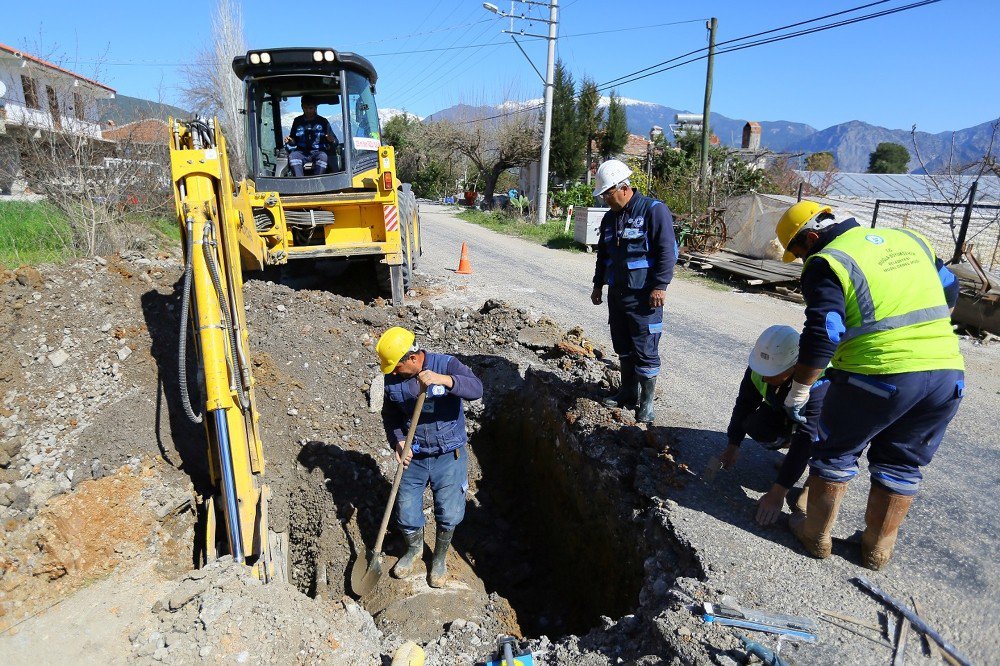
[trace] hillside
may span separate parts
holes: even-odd
[[[850,172],[862,172],[867,169],[869,155],[881,141],[903,144],[913,154],[911,131],[901,129],[889,129],[854,120],[818,130],[807,124],[783,120],[773,121],[754,119],[760,122],[762,130],[762,146],[775,152],[806,153],[828,151],[834,153],[839,170]],[[933,173],[945,170],[951,158],[953,165],[965,165],[982,157],[988,151],[992,122],[988,121],[969,128],[932,134],[917,131],[916,138],[928,170]],[[676,114],[692,112],[645,101],[621,98],[626,108],[629,131],[645,137],[655,124],[668,132]],[[488,116],[506,110],[540,105],[540,99],[521,102],[509,102],[496,106],[471,106],[460,104],[443,109],[427,116],[428,121],[465,119]],[[732,118],[716,113],[711,113],[712,130],[725,146],[739,147],[743,128],[748,119]],[[922,172],[915,155],[909,165],[910,172]],[[607,98],[602,98],[602,104],[607,105]]]
[[[166,120],[170,117],[181,118],[188,118],[192,113],[178,107],[149,100],[119,94],[113,99],[99,101],[100,122],[104,126],[109,120],[119,125],[146,119],[155,118]]]

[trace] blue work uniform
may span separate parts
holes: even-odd
[[[663,328],[663,308],[649,306],[650,291],[664,290],[672,279],[678,252],[671,213],[663,202],[644,196],[633,190],[632,196],[621,211],[609,211],[602,217],[594,280],[595,287],[608,286],[609,323],[613,347],[623,363],[632,362],[639,377],[656,377],[661,365],[658,348]]]
[[[317,115],[311,120],[307,120],[303,114],[293,119],[290,136],[294,144],[289,153],[289,166],[296,177],[304,176],[304,163],[311,161],[314,166],[313,173],[318,175],[325,173],[329,160],[329,155],[332,147],[326,137],[333,134],[330,124],[325,118]]]
[[[847,306],[844,287],[827,261],[808,260],[801,277],[802,292],[806,303],[806,322],[800,340],[799,363],[809,367],[826,367],[834,358],[834,367],[825,372],[831,383],[821,413],[819,427],[820,440],[815,444],[809,464],[811,472],[829,481],[848,481],[858,474],[857,461],[866,447],[872,481],[897,494],[912,495],[918,492],[922,476],[920,469],[930,462],[940,444],[947,426],[956,413],[964,391],[964,371],[954,367],[885,374],[838,369],[834,356],[842,341],[860,339],[847,330]],[[942,303],[953,308],[958,296],[958,285],[955,277],[916,234],[911,234],[921,249],[912,253],[921,261],[916,270],[936,271],[943,291]],[[843,234],[861,226],[851,217],[824,230],[808,256],[814,256]],[[851,288],[854,293],[867,293],[868,286],[861,270],[851,270],[851,280],[857,280],[859,289]],[[884,241],[873,231],[869,242],[879,245]],[[845,253],[835,250],[832,254],[839,253],[848,264],[852,261]],[[888,254],[887,260],[898,261]]]
[[[777,476],[775,483],[787,489],[795,484],[807,467],[812,447],[819,437],[818,430],[819,418],[830,382],[823,376],[811,387],[809,400],[799,412],[807,421],[798,425],[786,416],[783,404],[791,386],[791,378],[778,387],[765,383],[760,375],[755,373],[748,367],[743,377],[727,431],[728,442],[738,446],[747,435],[769,450],[788,449]]]
[[[470,369],[454,356],[425,352],[423,369],[451,376],[454,384],[451,389],[436,385],[428,388],[412,444],[413,458],[403,474],[397,498],[398,526],[403,532],[412,533],[424,527],[423,492],[429,484],[432,490],[436,522],[439,529],[451,531],[464,519],[468,479],[467,442],[466,423],[462,400],[477,400],[483,396],[483,384]],[[405,440],[420,388],[417,377],[405,378],[388,374],[385,379],[385,397],[383,414],[387,437],[392,447]]]

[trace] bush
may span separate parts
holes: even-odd
[[[565,210],[571,205],[577,208],[582,207],[588,207],[593,205],[593,187],[586,184],[577,182],[571,187],[565,190],[559,190],[554,192],[552,198],[556,206]]]

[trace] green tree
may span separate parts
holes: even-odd
[[[835,165],[835,159],[833,153],[826,151],[813,153],[806,158],[806,170],[811,171],[830,171],[834,169]]]
[[[577,106],[577,120],[578,130],[585,143],[587,184],[589,184],[591,175],[590,169],[593,159],[593,150],[594,142],[598,139],[603,116],[603,112],[600,108],[600,93],[596,83],[588,77],[584,77],[581,83]]]
[[[553,98],[550,152],[550,171],[564,182],[577,179],[583,171],[583,162],[584,141],[578,125],[574,79],[562,61],[558,60],[555,67],[553,90]]]
[[[629,135],[626,112],[615,91],[611,91],[606,120],[603,129],[600,146],[601,155],[606,159],[621,152],[627,143]]]
[[[868,173],[900,174],[907,172],[907,166],[911,156],[904,145],[888,142],[878,143],[875,151],[870,154]]]

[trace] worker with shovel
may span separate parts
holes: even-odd
[[[768,328],[759,337],[751,353],[727,431],[728,445],[718,460],[724,470],[731,468],[739,456],[741,442],[747,434],[767,450],[788,449],[770,490],[757,501],[756,522],[761,525],[772,525],[781,513],[782,506],[791,489],[806,469],[812,444],[818,440],[819,416],[829,383],[824,377],[819,378],[811,388],[808,402],[800,413],[806,422],[801,424],[789,418],[783,408],[784,399],[791,387],[792,375],[798,357],[799,333],[790,326],[776,325]],[[793,513],[804,513],[808,492],[807,486],[792,505]]]
[[[430,586],[442,588],[446,574],[446,557],[455,529],[464,517],[468,486],[467,433],[462,401],[480,399],[483,393],[483,384],[467,366],[453,356],[425,351],[416,344],[414,333],[401,327],[392,327],[382,334],[376,346],[382,372],[386,375],[383,414],[389,443],[403,469],[397,501],[398,524],[408,548],[391,572],[397,579],[408,575],[423,549],[423,498],[425,487],[431,485],[437,529],[432,563],[428,579]],[[407,448],[404,433],[413,432],[411,445]],[[422,408],[417,412],[414,407],[422,402]]]

